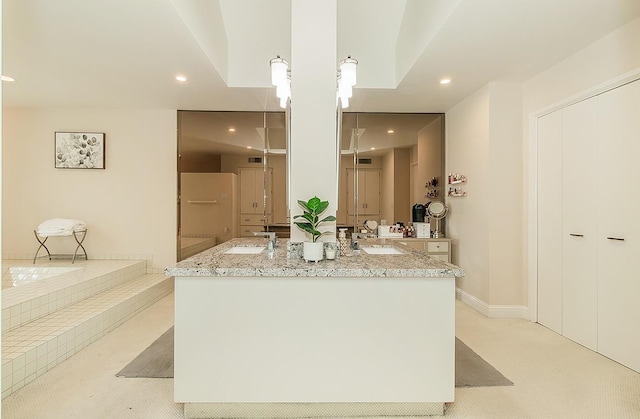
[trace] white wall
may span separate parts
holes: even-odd
[[[523,284],[521,280],[522,276],[522,176],[521,167],[522,145],[521,141],[522,123],[521,117],[522,101],[522,85],[513,83],[489,83],[490,104],[489,115],[489,131],[490,137],[488,159],[489,182],[486,186],[488,198],[488,210],[489,246],[491,255],[490,268],[490,304],[496,306],[527,305],[522,295]]]
[[[463,198],[449,198],[445,200],[449,208],[449,213],[447,217],[447,234],[454,242],[453,263],[465,268],[467,276],[457,279],[457,287],[483,301],[488,302],[490,294],[489,285],[489,249],[488,242],[490,231],[489,227],[488,212],[491,203],[487,191],[487,186],[490,180],[488,165],[489,159],[489,87],[485,86],[447,112],[445,117],[446,131],[446,157],[445,169],[446,173],[453,172],[464,174],[470,181],[465,186],[468,196]]]
[[[446,202],[450,209],[447,225],[447,233],[454,241],[454,262],[466,269],[466,276],[458,280],[457,286],[462,292],[478,300],[489,316],[504,316],[504,306],[523,306],[521,274],[522,267],[521,248],[522,238],[521,153],[521,84],[491,83],[451,109],[446,116],[447,137],[446,142],[446,171],[461,174],[467,177],[468,183],[455,186],[465,188],[467,197],[447,197]]]
[[[53,217],[75,218],[83,220],[88,224],[87,238],[84,243],[90,258],[131,257],[152,257],[154,270],[159,271],[176,262],[176,138],[177,118],[176,111],[156,110],[68,109],[44,109],[4,108],[3,113],[3,158],[2,187],[3,203],[2,229],[3,258],[31,258],[37,248],[33,232],[39,223]],[[106,133],[106,169],[54,169],[54,131],[89,131]],[[68,249],[73,239],[58,239],[57,244],[52,237],[50,250],[57,253],[61,249]]]

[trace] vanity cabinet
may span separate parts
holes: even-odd
[[[538,118],[538,221],[538,322],[579,343],[635,370],[640,372],[640,339],[634,319],[640,319],[640,305],[636,303],[640,288],[635,261],[640,253],[640,223],[636,222],[640,209],[640,196],[630,192],[627,180],[640,178],[640,166],[637,161],[640,151],[637,135],[640,130],[640,81],[635,81]]]
[[[357,203],[358,207],[356,212],[354,198],[356,195],[354,178],[356,175],[354,170],[347,170],[347,184],[348,216],[352,216],[356,214],[363,220],[369,218],[378,219],[380,215],[380,187],[381,171],[373,169],[360,169],[357,174],[358,201]]]
[[[424,251],[430,256],[451,263],[451,239],[443,238],[399,238],[394,240],[413,248]]]
[[[266,172],[261,168],[238,168],[240,189],[239,193],[240,197],[239,231],[240,237],[245,237],[252,236],[254,231],[262,231],[265,224],[273,224],[272,197],[272,170],[270,169]]]

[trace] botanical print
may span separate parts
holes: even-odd
[[[104,133],[64,133],[56,132],[55,137],[55,149],[56,155],[55,168],[75,168],[104,169]]]

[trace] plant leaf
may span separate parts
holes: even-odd
[[[298,204],[304,209],[308,211],[309,211],[309,207],[306,201],[301,200],[297,200]]]
[[[321,220],[320,220],[318,224],[324,222],[332,221],[336,221],[336,217],[334,216],[328,216]]]
[[[308,233],[312,236],[313,241],[316,241],[319,236],[323,234],[313,228],[313,226],[307,223],[295,222],[296,225],[303,230]]]
[[[318,214],[320,214],[326,210],[329,205],[329,202],[327,201],[321,201],[318,206],[316,212]]]
[[[307,203],[308,209],[313,213],[319,213],[318,209],[321,203],[321,200],[316,196],[312,197]]]

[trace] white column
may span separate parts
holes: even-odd
[[[290,63],[292,80],[291,121],[291,179],[290,183],[291,235],[292,241],[303,241],[307,239],[306,234],[293,224],[293,216],[303,213],[296,201],[307,200],[315,195],[330,202],[330,206],[323,216],[335,215],[337,208],[336,117],[337,29],[337,0],[292,0],[291,23],[291,56]],[[328,223],[320,227],[320,231],[335,230],[335,223]],[[334,236],[325,236],[324,240],[334,240]]]

